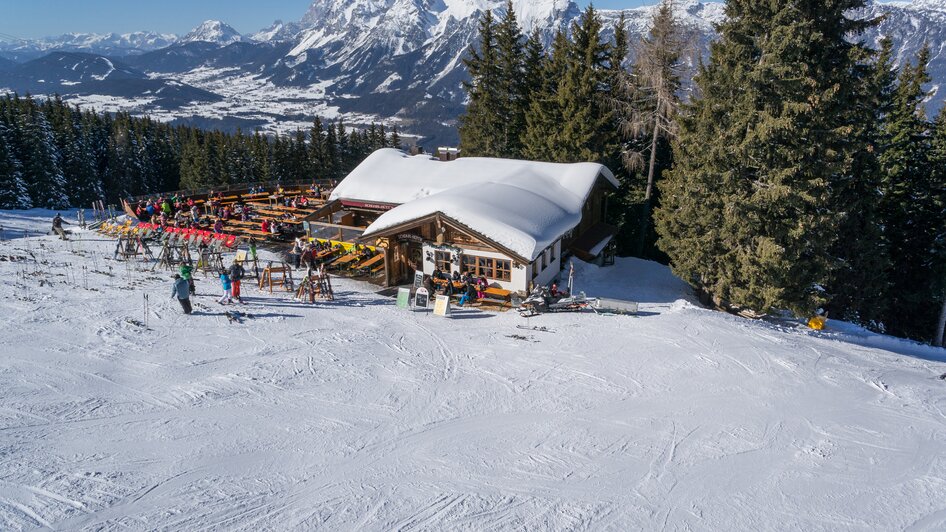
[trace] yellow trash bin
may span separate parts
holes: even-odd
[[[825,327],[827,319],[825,316],[815,316],[808,321],[808,325],[811,329],[819,331],[823,330]]]

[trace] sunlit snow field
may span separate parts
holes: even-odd
[[[263,530],[277,529],[450,530],[558,529],[631,530],[943,530],[946,526],[946,396],[944,352],[829,322],[828,332],[814,333],[792,323],[755,322],[697,307],[684,284],[659,265],[625,258],[606,270],[579,264],[576,287],[590,294],[640,300],[640,317],[562,314],[532,318],[459,309],[451,320],[399,309],[368,284],[335,279],[336,302],[307,305],[247,286],[244,323],[230,323],[217,303],[219,283],[198,276],[197,314],[185,317],[171,296],[170,272],[110,260],[116,243],[95,233],[78,232],[70,243],[43,236],[0,241],[0,529]],[[7,240],[14,226],[46,233],[52,212],[0,213]],[[144,314],[143,294],[149,294],[151,312]]]

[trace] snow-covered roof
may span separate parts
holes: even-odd
[[[410,156],[394,148],[375,151],[333,190],[332,199],[390,203],[399,205],[380,216],[363,234],[368,236],[439,212],[502,245],[524,258],[533,260],[546,248],[581,221],[582,209],[598,178],[602,176],[617,188],[618,182],[611,171],[603,165],[592,163],[564,164],[488,158],[461,158],[447,163],[427,155]]]

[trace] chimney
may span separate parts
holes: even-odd
[[[445,162],[452,161],[456,160],[458,156],[459,151],[457,148],[447,147],[438,147],[438,156],[440,160]]]

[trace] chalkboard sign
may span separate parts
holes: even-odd
[[[429,299],[429,294],[426,288],[420,288],[416,290],[415,301],[415,307],[420,308],[426,309],[428,307]]]
[[[413,288],[415,291],[423,287],[424,275],[423,271],[416,271],[414,277]]]
[[[410,304],[410,288],[399,288],[397,296],[397,307],[405,309],[409,308]]]

